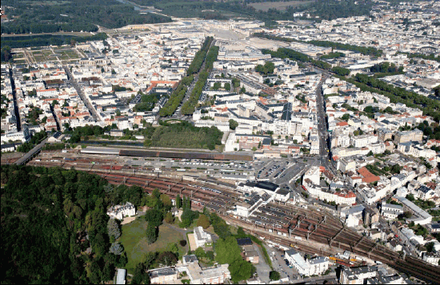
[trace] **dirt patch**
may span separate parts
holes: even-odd
[[[193,233],[189,233],[191,234],[188,234],[188,240],[190,248],[191,251],[195,251],[197,248],[196,241],[195,243],[195,238]]]
[[[126,217],[126,219],[125,217],[121,223],[121,225],[127,224],[130,223],[136,219],[136,217]]]

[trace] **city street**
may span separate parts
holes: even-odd
[[[65,71],[68,76],[69,81],[74,87],[80,97],[88,109],[92,116],[95,121],[100,121],[99,117],[96,110],[92,105],[88,99],[83,92],[82,89],[78,84],[76,80],[74,79],[70,70],[65,64],[63,67]]]

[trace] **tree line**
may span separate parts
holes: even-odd
[[[200,72],[198,81],[195,85],[194,89],[193,89],[189,98],[182,106],[182,113],[186,115],[190,115],[194,113],[196,105],[198,104],[198,100],[202,92],[207,80],[209,73],[213,66],[213,63],[217,58],[219,47],[217,46],[212,46],[209,51],[206,57],[204,70]]]
[[[363,74],[358,74],[352,78],[342,78],[345,80],[352,83],[356,84],[363,91],[377,92],[386,96],[390,99],[392,103],[402,103],[408,106],[408,107],[417,108],[423,111],[423,114],[433,117],[436,122],[440,122],[440,102],[437,100],[431,99],[413,92],[405,90],[404,88],[396,87],[392,85],[373,77]]]
[[[83,37],[68,35],[47,35],[25,36],[3,37],[1,43],[2,49],[2,57],[3,55],[3,49],[9,48],[9,56],[10,54],[10,48],[36,47],[38,46],[61,45],[70,44],[72,41],[81,42],[100,40],[104,40],[108,36],[104,33],[99,33],[91,36],[81,36]]]
[[[374,56],[379,57],[383,54],[383,50],[379,50],[373,47],[366,47],[354,45],[338,43],[337,42],[323,41],[314,40],[310,41],[303,41],[287,38],[272,35],[264,33],[254,33],[253,36],[275,40],[287,42],[298,42],[311,44],[317,46],[327,47],[331,47],[334,49],[347,50],[361,53],[361,54]],[[332,58],[337,56],[340,57],[344,54],[340,53],[332,53],[326,56],[324,54],[320,59]]]

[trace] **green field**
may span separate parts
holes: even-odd
[[[152,251],[164,251],[170,248],[174,243],[178,243],[181,239],[186,239],[185,235],[184,235],[170,227],[170,226],[166,224],[159,226],[159,235],[157,241],[149,246],[145,236],[147,225],[147,223],[142,216],[131,223],[122,226],[122,235],[119,239],[119,241],[124,247],[125,251],[127,254],[128,262],[125,268],[132,274],[136,265],[136,264],[143,261],[144,253]],[[184,250],[179,244],[179,254],[184,254]]]
[[[251,6],[257,10],[258,10],[266,12],[270,9],[285,10],[288,6],[296,7],[300,5],[307,5],[315,1],[290,1],[286,2],[269,2],[251,3],[247,5]]]

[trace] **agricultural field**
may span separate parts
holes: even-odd
[[[294,8],[301,5],[307,5],[314,2],[315,1],[290,1],[286,2],[269,2],[251,3],[247,5],[251,6],[257,10],[267,12],[269,9],[286,10],[287,7],[291,6]]]

